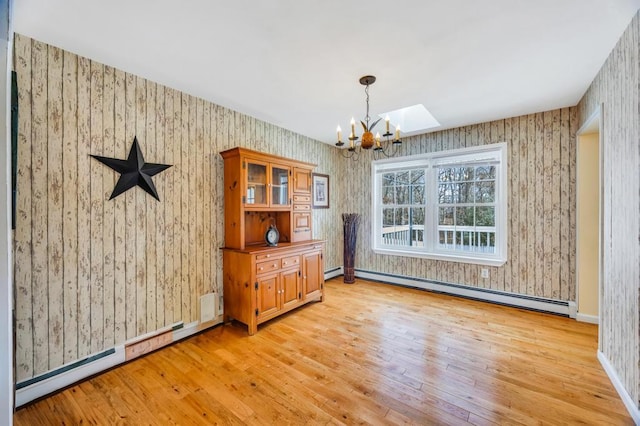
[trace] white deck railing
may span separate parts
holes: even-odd
[[[437,245],[438,249],[467,251],[485,253],[495,253],[495,236],[496,228],[483,226],[460,226],[442,225],[438,227],[438,243]],[[400,226],[383,227],[382,238],[384,245],[421,247],[424,246],[424,225],[400,225]]]

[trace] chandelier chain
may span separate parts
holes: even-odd
[[[367,84],[365,88],[366,98],[366,114],[365,119],[367,127],[368,130],[369,126],[370,117],[369,112],[369,84]]]

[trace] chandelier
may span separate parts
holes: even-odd
[[[374,137],[372,131],[381,118],[371,123],[371,118],[369,114],[369,86],[376,82],[376,77],[371,75],[366,75],[359,79],[360,84],[365,86],[366,102],[366,115],[364,121],[360,121],[363,129],[362,138],[358,144],[359,137],[356,133],[355,119],[351,117],[351,132],[348,138],[349,142],[349,146],[346,151],[342,150],[343,157],[352,158],[356,160],[361,151],[372,149],[376,158],[383,156],[389,157],[395,155],[399,147],[403,143],[400,139],[400,128],[398,124],[395,129],[395,134],[390,132],[390,120],[388,114],[385,119],[385,133],[381,136],[378,131]],[[337,128],[337,136],[338,140],[334,146],[341,147],[346,144],[342,141],[342,131],[339,125]]]

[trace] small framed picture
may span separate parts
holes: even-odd
[[[329,208],[329,175],[321,174],[315,174],[315,172],[312,176],[312,192],[313,208]]]

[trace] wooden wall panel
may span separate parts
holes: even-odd
[[[14,68],[17,74],[17,82],[20,89],[18,95],[19,105],[28,105],[30,108],[21,108],[18,126],[18,147],[28,147],[27,151],[21,151],[18,156],[18,168],[17,172],[18,180],[21,184],[21,192],[16,201],[16,220],[18,224],[14,233],[14,252],[15,330],[17,338],[15,344],[15,370],[16,378],[32,377],[34,368],[34,354],[33,291],[33,279],[31,245],[32,239],[31,216],[31,192],[32,168],[30,144],[32,139],[32,114],[31,110],[32,100],[31,57],[32,49],[32,43],[16,43],[14,50]],[[65,312],[65,317],[74,318],[78,312],[70,309]],[[76,295],[76,290],[71,283],[66,289]],[[75,340],[69,339],[70,345],[76,347]]]
[[[72,318],[76,321],[65,321],[64,342],[64,362],[67,363],[77,359],[78,325],[77,321],[78,311],[78,221],[78,200],[77,196],[78,186],[78,165],[77,161],[78,141],[78,122],[77,109],[78,105],[77,58],[68,52],[64,52],[63,67],[63,144],[63,161],[65,165],[63,169],[63,236],[64,288],[63,292],[64,304],[64,318]]]
[[[602,136],[602,180],[603,184],[602,203],[603,238],[602,245],[602,276],[599,349],[609,361],[633,401],[637,402],[640,397],[640,328],[639,309],[640,285],[640,204],[640,13],[637,13],[578,105],[578,120],[581,126],[601,106]]]
[[[345,164],[337,149],[295,133],[34,40],[16,34],[14,65],[18,75],[20,107],[17,227],[14,234],[16,331],[16,380],[20,382],[60,366],[120,344],[135,337],[181,321],[186,324],[197,320],[197,303],[202,294],[222,291],[221,248],[223,244],[223,163],[218,152],[237,145],[319,164],[317,172],[331,175],[331,208],[314,211],[314,237],[341,241],[340,216],[344,199],[340,190]],[[160,197],[160,203],[137,187],[109,201],[118,174],[89,156],[93,154],[125,159],[136,135],[147,161],[174,165],[153,179]],[[342,254],[335,244],[328,244],[325,260],[327,270],[342,265]]]
[[[348,167],[345,173],[349,185],[341,189],[349,194],[359,194],[345,203],[348,210],[362,215],[356,258],[356,267],[370,271],[402,275],[567,301],[575,301],[575,247],[567,242],[575,238],[574,232],[567,224],[573,223],[575,214],[573,192],[575,181],[571,171],[575,165],[575,134],[577,123],[574,107],[522,116],[405,138],[402,148],[402,156],[501,142],[508,143],[508,221],[509,226],[508,247],[508,261],[502,267],[489,267],[489,279],[480,278],[480,270],[483,266],[452,262],[378,255],[371,250],[371,228],[370,167],[366,166],[373,156],[366,152],[355,167]],[[568,196],[565,201],[562,197],[563,187]]]
[[[114,314],[114,342],[121,342],[126,340],[126,325],[127,321],[126,300],[126,255],[127,251],[126,242],[126,197],[117,197],[114,201]],[[126,131],[126,76],[124,72],[115,69],[114,84],[114,147],[113,154],[115,158],[125,158],[128,154]],[[117,181],[116,176],[112,176],[112,184]]]
[[[28,151],[21,150],[24,156],[31,152],[32,172],[31,190],[32,194],[31,214],[32,238],[31,248],[32,256],[32,295],[33,303],[37,308],[32,311],[34,326],[34,371],[43,370],[48,366],[48,330],[39,325],[48,323],[48,305],[47,294],[48,290],[47,215],[47,187],[46,180],[48,164],[46,160],[47,146],[47,45],[35,41],[32,46],[32,130],[31,134],[32,142],[32,149]]]

